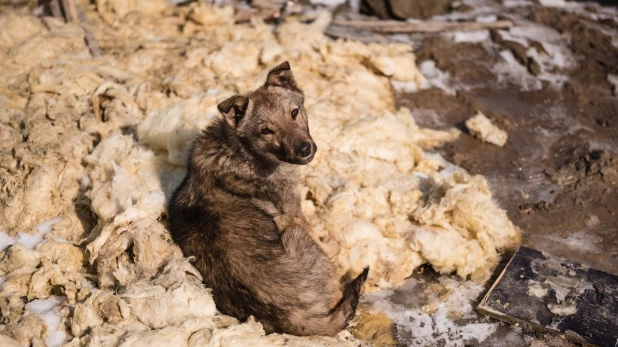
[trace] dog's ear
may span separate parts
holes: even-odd
[[[297,89],[297,88],[290,66],[288,62],[286,61],[271,70],[268,74],[265,86],[276,86],[285,88],[290,89]]]
[[[235,128],[243,117],[244,116],[248,106],[249,100],[247,97],[243,96],[235,95],[218,104],[218,109],[225,117],[225,119],[229,125]]]

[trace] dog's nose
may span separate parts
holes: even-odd
[[[307,142],[303,142],[298,148],[297,151],[297,155],[298,155],[303,158],[305,158],[311,155],[312,153],[312,147],[311,143]]]

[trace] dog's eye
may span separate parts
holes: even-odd
[[[267,128],[263,128],[261,131],[261,133],[265,135],[272,134],[274,133],[271,129]]]
[[[297,119],[296,118],[298,114],[298,109],[294,109],[293,111],[292,109],[291,115],[293,119]]]

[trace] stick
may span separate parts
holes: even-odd
[[[83,26],[85,33],[85,40],[90,52],[94,56],[92,57],[98,58],[102,56],[101,50],[99,45],[93,33],[87,29]],[[76,6],[77,16],[76,18],[83,24],[88,24],[85,14],[80,6]]]
[[[471,22],[424,22],[412,23],[393,21],[357,20],[338,20],[334,21],[330,24],[364,30],[368,30],[381,33],[403,33],[424,32],[429,33],[447,31],[471,31],[487,29],[502,29],[512,27],[512,22],[505,20],[487,23]]]
[[[78,20],[78,17],[77,10],[73,1],[74,0],[60,0],[63,8],[65,17],[67,22],[76,21]]]
[[[335,38],[340,38],[354,40],[359,41],[365,43],[381,43],[383,44],[388,42],[387,37],[373,32],[366,31],[356,30],[352,28],[335,25],[331,25],[326,28],[325,33],[328,36]]]
[[[49,4],[49,8],[53,17],[58,18],[62,18],[62,11],[60,6],[58,2],[58,0],[52,0]]]

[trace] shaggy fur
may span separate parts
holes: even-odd
[[[304,335],[333,335],[344,329],[355,312],[362,286],[367,277],[368,269],[342,288],[332,263],[310,235],[310,228],[301,210],[297,166],[310,163],[317,149],[310,135],[302,91],[296,85],[289,65],[286,61],[269,72],[266,84],[245,96],[235,95],[218,105],[223,117],[212,124],[195,141],[189,159],[187,176],[174,194],[169,207],[169,222],[172,235],[186,256],[195,257],[195,266],[203,275],[206,286],[212,288],[215,302],[221,312],[244,320],[253,315],[267,331]]]

